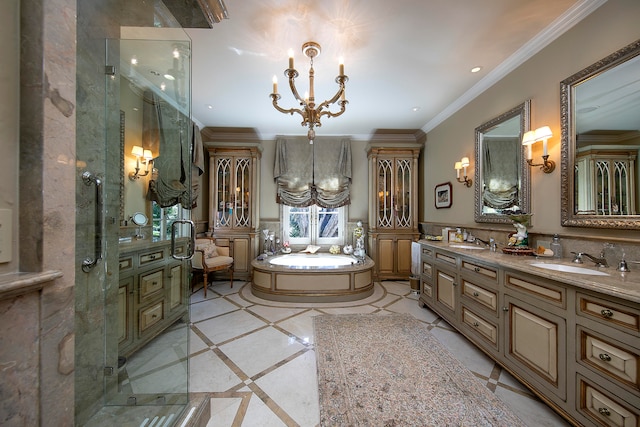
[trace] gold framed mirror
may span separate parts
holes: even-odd
[[[640,152],[640,39],[571,76],[561,82],[561,143],[562,157],[561,180],[561,221],[563,226],[603,228],[640,229],[640,209],[638,159]]]
[[[530,99],[493,119],[475,128],[475,221],[491,223],[513,223],[508,215],[522,213],[530,213],[530,173],[529,168],[524,158],[524,150],[521,142],[523,134],[530,129]]]

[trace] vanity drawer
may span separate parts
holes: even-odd
[[[432,297],[433,291],[431,283],[428,281],[423,280],[421,281],[422,285],[422,291],[420,292],[429,299],[433,298]]]
[[[141,334],[147,329],[164,319],[164,301],[160,301],[146,308],[140,310],[139,315],[139,333]]]
[[[463,278],[462,281],[462,294],[472,300],[486,307],[492,311],[492,312],[497,313],[498,307],[498,295],[494,292],[472,283],[467,280]]]
[[[537,298],[562,308],[566,308],[566,288],[555,285],[537,277],[506,271],[505,274],[505,287],[516,290],[522,293],[535,296]]]
[[[587,317],[600,323],[616,327],[622,330],[632,331],[636,333],[640,332],[640,311],[589,295],[578,293],[578,315]]]
[[[637,409],[617,397],[609,395],[589,383],[582,377],[578,376],[579,385],[577,389],[578,394],[578,408],[581,414],[601,425],[616,427],[638,427],[640,420]]]
[[[640,355],[636,352],[625,349],[620,345],[615,344],[606,338],[601,337],[596,334],[578,327],[580,348],[578,354],[582,362],[592,370],[603,373],[608,377],[630,387],[636,391],[640,390],[640,378],[639,374],[640,362]]]
[[[498,327],[490,322],[487,321],[467,307],[463,305],[462,308],[462,321],[474,331],[491,343],[496,348],[498,344]]]
[[[423,259],[425,258],[429,258],[429,259],[433,257],[433,250],[430,248],[424,245],[421,245],[421,255]]]
[[[426,279],[431,280],[433,277],[433,265],[429,262],[427,262],[423,260],[422,263],[422,269],[421,273]]]
[[[163,290],[163,270],[162,269],[140,276],[139,287],[139,296],[140,300],[147,299],[151,297],[154,294],[162,290]]]
[[[493,282],[497,283],[498,279],[498,273],[496,269],[492,267],[485,266],[463,259],[461,263],[461,267],[463,272],[467,271],[472,272],[490,280]]]
[[[446,263],[451,265],[456,266],[457,262],[456,263],[456,258],[457,257],[448,255],[438,252],[436,252],[435,256],[437,260],[442,261]]]
[[[131,270],[133,267],[133,257],[131,256],[127,256],[129,257],[121,258],[119,261],[119,271],[121,272]]]
[[[139,265],[141,266],[146,265],[150,263],[164,259],[164,251],[162,250],[155,250],[155,251],[147,253],[141,254],[139,256]]]

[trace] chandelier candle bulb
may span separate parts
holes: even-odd
[[[274,75],[272,80],[273,84],[273,93],[276,94],[278,93],[277,84],[277,77]]]
[[[345,58],[341,57],[339,59],[339,74],[340,76],[344,76],[344,59]]]
[[[289,69],[294,69],[294,53],[293,49],[289,49],[288,53],[289,59]]]

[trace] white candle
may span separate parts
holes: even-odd
[[[288,53],[289,59],[289,69],[293,69],[294,67],[294,56],[293,49],[289,49]]]
[[[339,59],[339,74],[340,76],[344,76],[344,59],[345,58],[341,57]]]
[[[548,155],[547,145],[547,141],[545,138],[543,141],[543,154],[544,156]]]
[[[278,93],[277,82],[277,78],[274,74],[273,79],[273,93],[276,94]]]
[[[528,144],[527,147],[527,160],[533,159],[532,158],[532,144]]]

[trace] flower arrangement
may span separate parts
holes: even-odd
[[[289,241],[284,241],[282,244],[282,250],[281,248],[282,253],[283,253],[287,254],[291,252],[290,244]]]
[[[332,245],[329,250],[330,253],[333,254],[339,254],[340,252],[340,246],[336,245]]]

